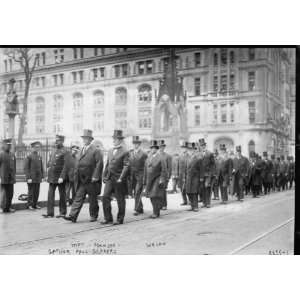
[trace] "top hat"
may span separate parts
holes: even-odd
[[[36,145],[40,145],[42,144],[38,141],[35,141],[30,144],[32,148],[33,147]]]
[[[158,141],[156,140],[151,140],[150,143],[150,148],[154,148],[158,149],[159,147],[158,145]]]
[[[192,142],[191,145],[192,149],[195,149],[193,150],[197,149],[197,143],[196,142]]]
[[[220,150],[226,151],[226,145],[224,144],[220,144],[219,149],[220,147]]]
[[[275,155],[273,154],[271,154],[271,159],[275,159]]]
[[[81,137],[88,137],[89,138],[94,139],[92,135],[93,134],[92,130],[88,129],[85,129],[84,128],[83,133]]]
[[[181,143],[180,147],[183,148],[188,148],[188,142],[185,141]]]
[[[236,146],[236,150],[237,152],[241,152],[241,146],[239,145],[240,146]]]
[[[267,157],[268,155],[268,154],[265,150],[263,153],[263,157]]]
[[[123,135],[123,131],[121,130],[114,130],[113,136],[111,137],[119,139],[124,139],[125,137]]]
[[[163,140],[159,140],[159,147],[166,147],[165,141]]]
[[[60,140],[64,141],[65,137],[66,136],[60,135],[57,134],[55,137],[56,140]]]
[[[132,139],[132,143],[134,144],[138,144],[136,143],[140,144],[141,142],[141,141],[139,137],[140,136],[133,136]]]
[[[204,138],[200,138],[202,139],[199,139],[199,143],[201,147],[202,146],[206,145],[205,139]]]
[[[192,150],[194,146],[192,145],[196,143],[188,142],[187,144],[187,148],[191,150]]]
[[[12,139],[10,138],[6,138],[8,139],[3,139],[3,143],[8,144],[6,145],[11,145],[12,143]]]

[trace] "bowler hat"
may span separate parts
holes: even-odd
[[[188,142],[185,141],[181,143],[180,147],[183,148],[187,148],[188,146]]]
[[[35,141],[30,144],[32,148],[33,147],[37,145],[41,145],[41,142],[37,141]]]
[[[150,143],[150,148],[154,148],[158,149],[159,147],[158,145],[158,141],[156,140],[151,140]]]
[[[3,139],[3,143],[10,145],[12,144],[12,139],[10,138],[6,138],[8,139]]]
[[[236,150],[237,152],[241,152],[241,146],[239,145],[240,146],[236,146]]]
[[[201,147],[202,146],[206,145],[205,139],[204,138],[200,138],[202,139],[199,139],[199,143]]]
[[[55,138],[56,140],[60,140],[64,141],[65,137],[66,136],[60,135],[57,134]]]
[[[85,129],[84,128],[83,133],[81,137],[88,137],[89,138],[94,139],[92,135],[93,134],[92,130],[88,129]]]
[[[121,130],[114,130],[113,136],[111,137],[119,139],[124,139],[125,137],[123,135],[123,131]]]
[[[268,154],[265,150],[263,153],[263,157],[267,157],[268,155]]]
[[[159,140],[159,147],[166,147],[165,141],[163,140]]]
[[[141,141],[139,137],[140,136],[133,136],[132,139],[132,143],[134,144],[138,144],[136,143],[140,144],[141,142]]]

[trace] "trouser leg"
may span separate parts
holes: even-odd
[[[162,207],[167,207],[167,192],[165,188],[163,195],[163,197],[161,203]]]
[[[72,204],[71,210],[69,214],[70,216],[76,220],[77,219],[83,205],[86,197],[86,190],[84,185],[80,183],[78,183],[78,187],[74,201]]]
[[[89,197],[89,210],[90,216],[94,218],[98,218],[99,210],[99,208],[97,196],[97,185],[98,183],[94,182],[96,183],[91,183],[87,184],[86,189],[87,189],[87,193]]]
[[[65,182],[62,183],[58,185],[59,195],[59,211],[61,215],[66,215],[67,211],[66,198],[66,193]]]
[[[31,183],[27,183],[28,191],[28,207],[31,206],[33,206],[33,193],[34,187],[33,185],[35,184]]]
[[[1,184],[2,194],[3,199],[2,200],[2,208],[4,212],[8,212],[9,211],[11,207],[14,190],[14,185],[12,184]]]
[[[186,191],[184,188],[181,192],[182,197],[184,205],[185,204],[187,204],[187,196]]]
[[[142,194],[143,186],[141,180],[139,180],[136,185],[135,188],[135,211],[139,213],[143,213],[143,207],[142,198]]]
[[[125,216],[126,208],[125,190],[121,183],[116,189],[115,187],[115,194],[117,201],[118,209],[117,220],[123,222]]]
[[[65,185],[66,193],[66,202],[70,204],[72,204],[71,196],[69,195],[71,195],[72,183],[69,181],[67,181]],[[73,195],[72,196],[73,198]]]
[[[55,192],[57,185],[58,184],[53,183],[49,183],[48,195],[47,208],[47,214],[53,216],[54,214],[55,197]]]
[[[153,214],[156,216],[160,216],[161,200],[159,197],[152,197],[154,198],[149,198],[151,199],[151,203],[153,208]]]
[[[111,195],[113,191],[113,187],[112,182],[111,180],[108,180],[105,185],[102,201],[102,204],[105,221],[113,221],[113,217],[111,211]]]
[[[39,197],[40,189],[40,183],[34,183],[33,186],[33,190],[32,205],[35,209],[36,208]]]

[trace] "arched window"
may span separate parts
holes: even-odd
[[[64,103],[63,102],[63,98],[60,94],[56,94],[55,96],[54,94],[53,111],[53,130],[55,134],[61,133],[63,130],[62,122],[63,120],[63,107]]]
[[[252,140],[250,140],[248,144],[248,152],[250,157],[250,154],[252,151],[255,152],[255,142]]]
[[[42,97],[37,97],[35,100],[36,107],[35,108],[35,114],[36,128],[36,132],[37,134],[41,134],[45,132],[45,99]]]
[[[94,104],[93,123],[93,127],[95,132],[102,132],[104,129],[104,92],[101,90],[97,90],[93,92],[94,100]]]
[[[93,94],[94,100],[94,108],[102,108],[104,105],[104,92],[101,90],[96,90],[96,92],[95,90]]]
[[[126,88],[120,87],[121,88],[117,88],[115,92],[115,104],[119,106],[122,106],[127,105],[127,92]]]
[[[148,103],[147,104],[151,103],[152,99],[152,90],[151,86],[147,84],[142,84],[138,89],[138,91],[139,103],[141,104],[145,103],[144,104]]]
[[[83,94],[78,92],[73,94],[73,131],[76,133],[78,133],[82,131],[83,127]]]

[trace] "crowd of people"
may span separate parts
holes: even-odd
[[[241,146],[236,146],[236,152],[226,150],[226,145],[222,144],[212,152],[208,150],[205,140],[200,138],[198,142],[183,142],[180,147],[182,153],[171,155],[165,151],[167,146],[164,140],[151,140],[149,149],[142,149],[142,143],[139,136],[132,136],[133,149],[128,151],[124,143],[124,138],[122,130],[115,130],[113,136],[113,146],[108,152],[105,165],[102,151],[93,141],[93,135],[91,130],[85,129],[82,136],[83,148],[74,143],[69,151],[64,145],[64,136],[56,135],[54,149],[47,164],[47,171],[44,170],[42,158],[39,154],[41,143],[37,141],[31,144],[31,152],[26,158],[24,164],[25,177],[28,187],[28,209],[33,210],[42,208],[38,205],[41,181],[46,180],[48,184],[47,212],[41,216],[45,218],[51,218],[55,216],[55,190],[59,190],[59,198],[57,218],[63,218],[68,221],[76,222],[86,198],[88,198],[89,206],[90,222],[98,221],[99,209],[99,199],[101,199],[104,218],[101,223],[118,225],[123,224],[126,210],[126,200],[130,195],[135,202],[133,215],[137,216],[144,213],[142,197],[150,198],[153,209],[153,213],[149,216],[154,219],[160,217],[161,210],[167,210],[168,205],[167,196],[169,181],[172,186],[171,192],[177,192],[177,186],[180,190],[182,199],[181,205],[190,205],[190,211],[199,211],[199,202],[203,208],[211,208],[211,200],[221,200],[221,204],[227,204],[229,195],[236,196],[238,201],[244,201],[244,195],[250,194],[254,197],[292,188],[295,180],[295,164],[292,156],[281,156],[276,158],[273,154],[269,158],[267,152],[262,152],[262,156],[252,151],[249,158],[243,155]],[[16,179],[16,157],[11,151],[12,139],[4,139],[3,144],[3,150],[0,155],[1,205],[3,213],[15,212],[11,207]],[[111,203],[114,198],[117,202],[118,212],[114,222]],[[69,203],[70,210],[67,215],[67,207]],[[104,185],[102,194],[102,182]]]

